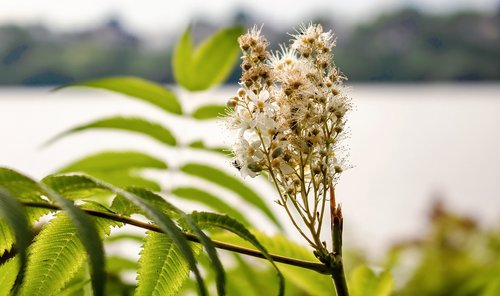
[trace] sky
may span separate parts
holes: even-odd
[[[349,1],[327,0],[290,1],[260,0],[211,0],[207,1],[199,0],[172,1],[160,0],[91,0],[79,1],[57,0],[0,0],[0,23],[35,24],[43,23],[56,30],[71,30],[91,26],[101,22],[112,16],[119,16],[129,29],[142,33],[171,31],[183,28],[193,17],[202,16],[209,19],[223,21],[232,17],[236,9],[244,8],[276,25],[288,26],[299,21],[307,21],[308,17],[320,14],[333,16],[340,20],[354,22],[366,20],[385,11],[395,10],[403,6],[410,6],[417,7],[432,13],[444,13],[464,9],[472,9],[482,11],[495,11],[500,4],[500,0],[361,0]]]

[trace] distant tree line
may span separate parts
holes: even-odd
[[[475,12],[463,12],[450,15],[428,15],[412,9],[407,9],[381,16],[373,21],[359,25],[341,33],[336,51],[336,61],[351,81],[496,81],[500,80],[500,11],[488,15]],[[55,85],[112,75],[134,75],[165,83],[172,82],[172,76],[170,58],[172,50],[170,45],[155,47],[145,46],[142,39],[126,31],[117,20],[112,19],[106,24],[98,28],[82,32],[66,33],[54,33],[41,26],[33,27],[6,26],[0,27],[0,85]],[[287,36],[266,33],[274,44],[287,40]],[[233,83],[237,81],[240,73],[239,69],[235,69],[228,82]],[[250,25],[249,20],[245,21],[241,16],[234,21]],[[332,20],[324,19],[325,27],[331,27]],[[266,27],[266,31],[281,31]]]

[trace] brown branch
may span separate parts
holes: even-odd
[[[120,222],[138,227],[156,232],[163,233],[163,232],[157,225],[136,220],[126,216],[109,212],[103,212],[87,209],[80,209],[83,211],[92,216],[108,219],[115,221]],[[330,274],[330,270],[323,264],[289,257],[274,254],[270,254],[270,257],[276,262],[308,269],[323,274]],[[260,252],[254,249],[247,248],[227,243],[220,241],[212,240],[212,242],[217,248],[234,252],[254,257],[265,259],[264,255]],[[36,202],[27,202],[25,201],[21,203],[28,207],[35,207],[56,210],[62,210],[59,206],[52,204]],[[183,232],[186,239],[193,242],[200,243],[199,239],[194,235],[189,233]]]

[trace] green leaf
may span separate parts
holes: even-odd
[[[78,234],[87,252],[91,269],[91,278],[92,286],[95,296],[104,295],[104,281],[101,280],[105,277],[104,263],[105,265],[103,244],[96,227],[91,218],[87,216],[84,212],[79,209],[70,201],[64,198],[47,186],[45,190],[50,198],[56,201],[57,203],[68,215],[78,230]],[[39,185],[45,186],[43,183]]]
[[[0,258],[5,252],[9,252],[11,250],[15,240],[14,234],[12,232],[11,228],[10,228],[5,220],[0,218]]]
[[[146,187],[156,191],[161,189],[159,184],[154,180],[149,179],[140,175],[141,169],[166,169],[167,165],[164,161],[141,152],[133,151],[106,151],[92,155],[87,156],[72,163],[61,169],[58,173],[75,172],[79,172],[88,174],[119,187],[136,186]]]
[[[121,117],[111,117],[98,120],[79,126],[63,132],[48,141],[47,144],[54,142],[65,136],[78,132],[93,129],[113,129],[138,133],[149,137],[169,146],[176,146],[176,140],[170,130],[160,124],[145,120],[145,119],[137,117]]]
[[[50,295],[56,295],[81,267],[85,259],[85,250],[79,238],[77,229],[68,216],[62,213],[50,221],[36,237],[34,242],[30,248],[29,263],[26,272],[26,279],[21,288],[19,295],[34,296],[39,295],[43,296]]]
[[[211,263],[211,267],[213,268],[216,273],[216,287],[219,295],[226,295],[226,287],[225,289],[226,281],[225,272],[221,263],[214,245],[210,238],[208,238],[195,222],[192,219],[190,215],[189,216],[184,214],[183,217],[184,221],[195,235],[198,237],[199,241],[204,247],[209,258]]]
[[[179,115],[182,114],[182,108],[176,96],[173,92],[159,84],[138,77],[122,76],[119,76],[75,83],[63,87],[82,86],[108,90],[126,95],[139,100],[147,102],[168,112]]]
[[[219,153],[224,155],[225,156],[230,156],[232,157],[230,150],[227,149],[229,148],[221,147],[207,147],[202,140],[197,140],[188,144],[188,147],[195,149],[205,150],[207,151]]]
[[[165,214],[175,219],[179,218],[182,212],[171,204],[166,202],[161,196],[143,188],[133,187],[129,187],[124,190],[135,195],[146,201],[151,205],[158,209]],[[111,208],[120,214],[129,216],[133,214],[140,214],[147,215],[143,208],[138,206],[134,203],[128,199],[122,196],[117,196],[113,201]]]
[[[191,35],[191,28],[188,26],[177,43],[174,49],[172,64],[173,68],[173,72],[176,82],[182,86],[188,89],[188,87],[191,83],[190,81],[192,73],[191,69],[191,61],[193,53],[193,47]]]
[[[138,278],[138,283],[135,295],[140,296],[159,295],[176,295],[189,275],[189,267],[177,245],[169,237],[164,234],[153,232],[147,232],[139,261]]]
[[[277,219],[270,209],[260,196],[239,180],[220,170],[207,165],[195,163],[188,163],[181,167],[180,170],[185,173],[194,176],[207,180],[232,191],[237,194],[242,198],[262,211],[277,227],[282,228]]]
[[[31,243],[32,235],[23,207],[17,200],[6,191],[0,187],[0,215],[10,226],[14,233],[16,245],[16,250],[18,254],[20,262],[20,269],[18,282],[22,282],[22,278],[27,264],[27,249],[30,243]]]
[[[244,225],[232,218],[226,215],[220,215],[215,213],[201,212],[194,212],[188,216],[193,219],[197,225],[203,228],[210,227],[215,227],[227,230],[237,235],[245,240],[249,242],[263,254],[266,259],[271,263],[276,270],[279,278],[279,295],[284,295],[284,278],[281,272],[276,265],[266,249],[248,229]]]
[[[207,295],[207,292],[199,270],[196,264],[196,260],[188,242],[181,231],[172,220],[169,216],[165,214],[162,210],[153,205],[147,200],[133,193],[94,179],[88,176],[83,176],[94,182],[96,187],[104,187],[130,201],[144,213],[149,218],[155,222],[164,233],[168,235],[177,246],[186,260],[190,268],[193,272],[197,281],[201,295]],[[137,189],[139,193],[145,191],[139,191],[142,189]]]
[[[316,272],[298,267],[277,263],[277,264],[287,280],[293,282],[293,284],[305,291],[307,295],[330,296],[334,288],[330,275],[321,275]],[[271,253],[293,258],[320,263],[314,256],[311,250],[288,239],[282,235],[269,236],[259,232],[253,231],[252,232],[262,245]],[[214,233],[212,236],[213,239],[251,248],[252,246],[249,242],[230,233]]]
[[[165,232],[179,248],[182,254],[187,261],[191,269],[194,273],[202,296],[207,294],[203,280],[196,264],[196,260],[188,242],[180,230],[170,218],[161,211],[136,195],[114,187],[114,191],[131,201],[143,211],[145,212],[148,217],[157,223],[161,230]]]
[[[13,287],[19,271],[20,266],[19,262],[19,258],[17,256],[0,265],[0,295],[11,295],[11,291]]]
[[[76,226],[75,219],[70,217],[67,213],[59,212],[59,214],[46,225],[35,239],[29,250],[29,263],[26,274],[26,280],[21,289],[21,295],[52,295],[60,291],[73,276],[81,269],[84,262],[87,257],[85,255],[89,248],[80,237],[85,238],[81,235],[82,231]],[[89,220],[83,223],[92,223],[90,227],[95,228],[98,233],[96,238],[97,244],[101,245],[102,237],[109,234],[110,230],[110,226],[120,226],[121,224],[111,220],[86,216]],[[105,273],[95,272],[94,264],[100,264],[101,268],[104,269],[104,262],[100,262],[94,258],[89,257],[93,274],[99,276],[96,280],[101,281],[101,285],[105,284],[103,280]],[[81,206],[88,209],[101,210],[101,208],[94,203],[86,203]],[[92,280],[94,294],[98,295],[99,287],[93,283],[95,276]],[[50,195],[56,195],[51,189],[48,189]]]
[[[85,279],[77,278],[79,279],[74,279],[74,281],[69,282],[64,288],[64,289],[60,291],[57,295],[58,296],[74,296],[85,295],[84,292],[85,287],[90,283],[90,279]]]
[[[59,173],[76,172],[101,171],[105,172],[121,170],[140,169],[146,168],[167,169],[167,164],[162,160],[151,156],[151,155],[136,151],[104,151],[79,159],[59,170]]]
[[[40,197],[46,193],[40,188],[36,182],[29,178],[13,170],[6,168],[0,167],[0,185],[12,195],[18,199],[22,201],[36,201],[38,202],[43,201]]]
[[[130,270],[137,270],[138,266],[137,262],[123,257],[117,256],[107,256],[106,261],[107,272],[110,273],[118,274],[123,271]]]
[[[222,214],[226,214],[242,223],[246,225],[251,225],[248,221],[240,212],[230,205],[221,199],[217,197],[206,191],[201,190],[193,187],[178,187],[171,190],[173,194],[181,198],[188,200],[202,203],[209,206],[216,211]]]
[[[243,33],[243,27],[231,27],[220,30],[202,42],[197,48],[193,50],[191,34],[191,29],[187,28],[176,45],[173,58],[173,71],[175,79],[180,85],[189,90],[194,91],[205,90],[223,82],[231,72],[239,54],[239,47],[237,41],[238,36]]]
[[[377,276],[371,269],[364,265],[362,265],[353,270],[350,276],[349,280],[349,284],[351,295],[356,296],[387,296],[391,295],[393,284],[392,278],[389,272],[384,272]]]
[[[486,285],[483,292],[482,292],[481,296],[498,296],[500,292],[500,280],[497,276],[497,278],[493,279],[488,283]]]
[[[116,234],[106,237],[106,242],[115,242],[123,240],[129,240],[137,242],[141,242],[143,241],[143,237],[142,235],[138,235],[127,233],[124,233],[120,234]]]
[[[0,167],[0,187],[2,187],[10,193],[10,195],[15,196],[18,200],[22,201],[41,202],[47,202],[41,198],[46,193],[38,186],[37,182],[36,182],[25,176],[13,170],[6,168]],[[42,216],[50,212],[50,210],[38,208],[28,208],[26,212],[29,222],[32,223],[39,219]]]
[[[79,175],[49,175],[41,181],[59,194],[63,196],[72,200],[87,198],[97,195],[104,194],[110,194],[110,191],[106,188],[102,186],[100,187],[96,187],[94,182],[92,182],[87,178],[85,178]]]
[[[223,105],[203,105],[205,106],[201,106],[194,111],[193,110],[192,117],[198,120],[205,120],[221,118],[226,112],[227,107]]]
[[[148,201],[157,201],[154,205],[164,213],[170,211],[172,212],[172,216],[179,217],[179,215],[187,227],[193,231],[205,249],[208,256],[212,264],[211,265],[216,272],[217,278],[216,284],[219,295],[225,295],[225,276],[223,268],[216,251],[215,247],[211,241],[191,218],[180,210],[166,201],[158,195],[147,190],[139,188],[133,188],[128,190],[128,191]]]
[[[111,172],[93,171],[89,171],[85,173],[105,182],[109,183],[115,186],[122,188],[133,186],[144,187],[156,191],[161,191],[161,186],[157,181],[146,178],[133,171],[115,171]]]

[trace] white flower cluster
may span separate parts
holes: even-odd
[[[338,142],[344,130],[346,113],[352,108],[350,102],[344,93],[343,82],[345,78],[334,65],[332,49],[336,44],[331,32],[324,32],[321,26],[312,24],[301,28],[293,36],[289,47],[283,46],[280,52],[270,54],[267,50],[268,42],[260,33],[260,29],[255,27],[238,39],[243,52],[241,86],[235,97],[230,99],[228,105],[234,109],[228,118],[230,128],[237,130],[237,139],[234,143],[235,166],[239,168],[243,176],[256,176],[259,172],[266,171],[275,183],[280,194],[279,204],[284,206],[291,200],[300,213],[305,215],[307,223],[317,224],[319,218],[316,213],[323,210],[327,192],[342,169],[342,161],[338,160]]]

